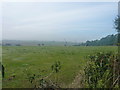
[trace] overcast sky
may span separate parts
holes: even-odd
[[[3,39],[16,40],[38,40],[47,41],[64,41],[65,38],[68,41],[79,42],[83,42],[87,40],[91,40],[100,39],[100,38],[110,34],[115,34],[116,32],[113,25],[114,24],[114,20],[117,15],[118,7],[117,2],[107,2],[109,3],[101,2],[103,3],[98,2],[94,2],[88,3],[89,2],[84,3],[80,2],[76,3],[68,2],[43,2],[45,3],[40,2],[36,2],[32,3],[28,2],[21,2],[17,3],[13,2],[8,2],[10,3],[3,3],[2,9],[3,13],[3,23],[2,21],[3,27]]]

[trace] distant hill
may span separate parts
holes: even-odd
[[[29,40],[30,41],[26,40],[2,40],[2,45],[5,46],[44,46],[42,45],[47,46],[71,46],[75,44],[76,44],[78,43],[71,42],[57,41],[37,41],[33,40],[35,41]]]
[[[100,40],[87,41],[84,43],[79,43],[71,42],[57,41],[32,41],[31,39],[31,41],[17,40],[2,40],[2,45],[5,46],[43,46],[41,45],[50,46],[112,46],[117,44],[117,34],[115,35],[111,34],[113,35],[109,35],[100,39]]]
[[[116,45],[117,43],[117,34],[115,35],[111,34],[113,35],[109,35],[100,39],[100,40],[87,41],[84,43],[83,43],[79,45],[86,46],[103,46]]]

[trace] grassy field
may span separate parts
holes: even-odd
[[[93,54],[97,52],[107,52],[111,51],[113,52],[117,52],[117,47],[115,46],[99,46],[89,47],[75,46],[66,46],[68,47],[60,46],[40,46],[42,47],[36,46],[13,46],[9,47],[3,47],[2,57],[3,63],[5,67],[5,77],[3,80],[3,87],[7,88],[11,87],[14,88],[25,87],[23,88],[32,87],[31,85],[26,78],[27,78],[26,74],[28,73],[35,74],[39,74],[43,76],[45,76],[52,72],[51,67],[52,63],[53,65],[55,61],[60,61],[62,66],[60,72],[57,73],[57,81],[61,87],[68,87],[73,81],[80,70],[83,71],[84,67],[85,66],[88,59],[88,57],[86,56]],[[17,76],[14,79],[10,80],[8,79],[13,75]],[[54,81],[54,76],[53,74],[50,78],[50,79]]]

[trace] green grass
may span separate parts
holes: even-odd
[[[5,77],[3,80],[3,87],[8,88],[14,88],[25,87],[23,88],[31,87],[31,85],[26,78],[27,77],[26,75],[28,72],[32,74],[39,74],[43,76],[45,76],[52,72],[51,67],[52,63],[53,65],[55,61],[60,61],[62,66],[61,70],[57,73],[58,83],[63,87],[67,87],[73,81],[79,70],[83,70],[86,63],[88,59],[87,56],[91,54],[93,54],[97,52],[107,52],[111,51],[113,52],[117,52],[117,47],[115,46],[104,46],[84,47],[66,46],[68,47],[60,46],[45,46],[41,47],[37,46],[22,46],[18,47],[16,46],[13,46],[9,47],[3,47],[2,57],[3,63],[5,67]],[[12,80],[8,80],[14,73],[17,76]],[[54,82],[54,75],[49,78],[52,79]]]

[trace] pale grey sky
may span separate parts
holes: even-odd
[[[3,13],[3,19],[3,39],[18,40],[39,40],[46,41],[44,40],[51,41],[64,41],[65,38],[68,41],[77,41],[82,42],[87,40],[91,40],[98,39],[102,37],[107,35],[116,33],[115,29],[113,28],[114,20],[117,15],[118,8],[117,6],[117,2],[106,3],[106,2],[96,2],[87,3],[89,2],[84,3],[80,2],[75,3],[69,2],[58,2],[60,3],[50,2],[43,3],[39,2],[37,3],[24,2],[14,3],[16,2],[11,2],[9,3],[3,3],[2,9]]]

